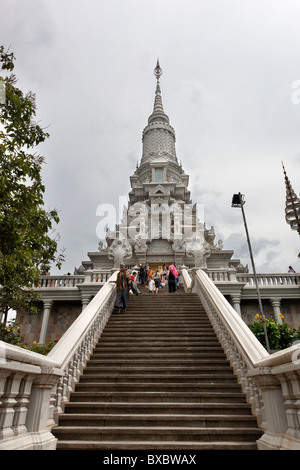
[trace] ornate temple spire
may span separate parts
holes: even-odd
[[[285,177],[286,193],[286,199],[285,218],[287,223],[291,226],[292,230],[297,230],[300,236],[300,203],[299,199],[295,193],[287,176],[283,162],[282,163],[283,169]]]
[[[148,119],[148,124],[143,131],[143,135],[142,139],[143,143],[143,148],[142,163],[149,159],[160,158],[163,153],[165,158],[171,161],[177,162],[175,146],[175,132],[169,121],[169,117],[165,114],[163,106],[160,85],[160,78],[162,74],[162,70],[159,63],[158,59],[154,70],[154,74],[157,82],[155,96],[153,112]]]
[[[153,122],[165,122],[169,124],[169,119],[168,117],[165,113],[163,107],[161,93],[160,85],[160,81],[159,81],[162,74],[162,70],[159,63],[159,61],[157,58],[157,63],[155,68],[154,71],[154,75],[156,76],[157,82],[154,105],[153,113],[151,115],[148,120],[148,124],[149,124]]]

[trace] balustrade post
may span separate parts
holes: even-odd
[[[27,406],[29,402],[29,398],[31,391],[32,383],[35,375],[31,374],[26,374],[22,379],[20,383],[19,392],[17,396],[15,397],[16,401],[14,416],[12,427],[14,432],[14,435],[18,436],[27,432],[26,424],[27,410]]]
[[[234,269],[229,269],[228,272],[229,281],[232,282],[236,282],[238,281],[237,276],[237,271]]]
[[[16,403],[15,397],[18,392],[18,388],[11,375],[11,371],[0,370],[0,401],[0,439],[5,439],[10,437],[14,435],[14,430],[13,432],[12,426],[14,414],[14,407]],[[21,377],[17,384],[18,386],[21,379]]]
[[[93,271],[91,269],[87,269],[85,273],[84,283],[91,283],[92,281]]]
[[[232,301],[233,307],[240,317],[241,317],[241,308],[240,304],[241,300],[241,295],[239,294],[235,294],[230,296]]]
[[[81,298],[82,306],[82,310],[84,310],[84,308],[88,305],[90,301],[90,296],[91,298],[90,294],[86,294],[82,292],[81,293]]]
[[[284,441],[286,448],[293,450],[299,450],[300,443],[299,439],[300,435],[300,372],[298,366],[294,365],[293,370],[287,370],[279,366],[276,371],[276,375],[281,384],[287,422],[288,427],[286,433]]]
[[[280,305],[281,299],[276,298],[272,298],[271,297],[270,302],[273,308],[275,318],[278,323],[282,324],[283,322],[281,317],[280,316]]]
[[[53,412],[53,388],[58,382],[63,372],[59,369],[51,367],[45,367],[38,376],[34,379],[29,399],[26,425],[28,432],[37,433],[48,433],[49,435],[47,441],[43,443],[43,450],[51,449],[55,449],[56,445],[56,438],[50,433],[49,424],[49,418],[52,418]]]
[[[282,391],[281,384],[277,377],[272,372],[272,367],[262,367],[260,368],[255,368],[248,371],[248,375],[260,388],[262,394],[263,408],[263,420],[262,427],[266,433],[257,441],[258,450],[273,450],[280,449],[283,437],[288,427]]]

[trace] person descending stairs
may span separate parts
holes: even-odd
[[[126,450],[168,449],[221,450],[256,450],[256,441],[262,434],[220,344],[198,296],[178,291],[171,295],[164,289],[157,294],[149,294],[145,288],[140,296],[130,296],[128,311],[118,314],[112,314],[77,385],[59,420],[58,426],[52,430],[58,441],[57,450],[115,450],[119,449]]]

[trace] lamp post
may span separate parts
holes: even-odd
[[[259,289],[258,284],[255,266],[252,252],[248,229],[247,226],[245,214],[243,206],[245,205],[244,196],[240,193],[233,195],[232,202],[232,207],[240,207],[241,209],[246,233],[247,241],[249,249],[253,272],[259,305],[260,312],[262,319],[263,327],[265,338],[267,351],[270,353],[270,349],[267,331],[266,328],[265,320],[262,303]]]

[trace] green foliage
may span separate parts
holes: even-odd
[[[295,328],[291,328],[287,323],[280,323],[271,318],[269,319],[265,319],[265,323],[271,351],[272,350],[281,350],[286,348],[292,345],[293,341],[300,339],[300,327],[296,330]],[[254,321],[249,327],[253,333],[262,344],[266,347],[264,332],[263,327],[263,323],[262,319],[260,315],[256,315]],[[280,314],[283,319],[284,317]]]
[[[0,283],[1,287],[0,310],[0,322],[3,313],[7,315],[8,308],[23,308],[32,313],[36,312],[35,302],[38,296],[33,292],[32,287],[37,285],[41,272],[48,271],[53,261],[59,268],[63,261],[63,253],[56,257],[57,245],[57,238],[49,236],[53,230],[53,225],[60,221],[56,210],[46,212],[43,206],[43,197],[45,189],[41,176],[41,168],[45,158],[36,153],[36,147],[50,136],[33,120],[36,114],[35,95],[30,92],[25,95],[16,85],[16,77],[12,74],[6,76],[7,71],[11,72],[14,68],[14,54],[5,52],[3,46],[0,46],[0,59],[2,74],[0,78],[5,87],[5,101],[0,103],[0,256]]]
[[[22,347],[26,349],[43,355],[47,355],[55,345],[56,344],[58,340],[57,339],[53,341],[49,340],[44,344],[39,344],[35,341],[30,345],[21,345]]]
[[[15,321],[11,321],[6,324],[0,322],[0,340],[13,345],[19,346],[25,349],[42,354],[43,355],[47,355],[50,351],[55,345],[59,339],[56,339],[53,341],[49,339],[46,344],[39,344],[35,341],[29,345],[24,345],[23,340],[20,333],[20,328]]]
[[[0,324],[0,340],[14,345],[20,345],[22,340],[20,333],[20,327],[13,321],[12,321],[7,324],[1,323]]]

